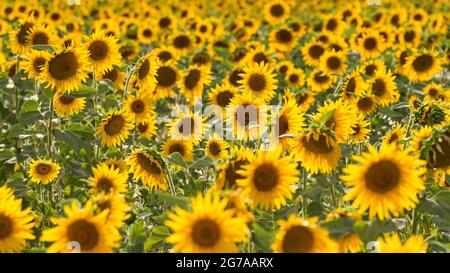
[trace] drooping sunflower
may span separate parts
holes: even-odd
[[[45,51],[29,50],[25,56],[25,60],[23,62],[23,68],[28,74],[29,78],[38,78],[43,71],[44,69],[45,64],[49,61],[52,55],[49,52]]]
[[[311,41],[303,46],[301,49],[302,55],[304,60],[307,65],[312,66],[318,66],[319,64],[320,59],[325,52],[326,52],[326,48],[324,44],[322,42],[316,41]]]
[[[278,114],[278,119],[275,123],[277,134],[276,136],[283,148],[287,149],[291,149],[295,142],[294,138],[286,135],[293,135],[294,137],[299,134],[302,129],[304,125],[304,119],[303,114],[295,99],[287,99],[284,104],[282,108]]]
[[[94,31],[92,35],[88,37],[86,42],[84,45],[85,51],[87,51],[90,57],[88,58],[90,66],[95,73],[102,74],[112,69],[114,65],[121,66],[121,56],[119,52],[119,47],[117,38],[110,36],[106,35],[103,31]]]
[[[242,166],[242,170],[237,171],[243,178],[236,180],[237,185],[241,187],[244,195],[248,196],[253,207],[259,207],[265,210],[278,209],[286,205],[286,201],[292,198],[294,190],[293,186],[298,180],[299,173],[296,162],[291,162],[291,157],[280,157],[280,150],[270,151],[259,151],[257,155],[247,164]]]
[[[271,0],[264,5],[264,19],[271,24],[276,24],[284,22],[289,16],[290,14],[290,6],[285,1],[275,0]]]
[[[347,66],[345,62],[346,60],[344,53],[345,52],[337,52],[333,50],[324,53],[320,58],[319,64],[319,68],[326,74],[332,75],[337,74],[345,73]]]
[[[120,172],[120,169],[114,167],[105,163],[101,163],[92,168],[93,176],[88,179],[91,183],[91,190],[94,194],[103,193],[112,193],[110,192],[119,193],[123,193],[127,192],[128,188],[127,180],[128,176],[128,172]]]
[[[102,193],[94,196],[95,212],[97,214],[99,214],[106,210],[107,210],[107,217],[106,222],[117,228],[123,226],[125,220],[127,220],[130,216],[129,211],[131,210],[130,206],[126,202],[125,197],[121,194],[116,193],[112,193],[106,194]]]
[[[236,87],[229,85],[231,84],[223,83],[225,84],[217,85],[213,88],[211,90],[208,95],[208,97],[212,105],[217,105],[223,109],[224,111],[237,93],[238,91]]]
[[[254,156],[252,152],[248,148],[234,146],[230,149],[228,162],[223,163],[220,167],[221,170],[214,185],[214,189],[236,189],[237,185],[236,181],[243,178],[243,176],[237,172],[244,169],[242,167],[250,162]]]
[[[181,155],[184,160],[191,161],[193,158],[193,145],[192,141],[187,140],[183,140],[167,139],[162,148],[162,153],[167,157],[176,152],[177,152]]]
[[[340,96],[345,100],[350,100],[354,96],[358,96],[364,92],[367,88],[365,80],[363,78],[358,70],[355,70],[346,77],[343,83],[342,87],[340,91]]]
[[[294,148],[296,159],[301,161],[302,167],[312,174],[323,173],[330,173],[337,168],[341,154],[341,149],[334,139],[327,133],[315,130],[313,131],[305,132],[297,138]]]
[[[338,252],[343,253],[355,253],[363,251],[363,243],[356,233],[350,233],[338,238],[332,238],[338,245]],[[354,221],[359,221],[363,218],[358,214],[343,208],[338,208],[326,216],[326,221],[331,221],[344,218],[344,219],[348,219]]]
[[[434,128],[441,127],[447,125],[450,121],[450,102],[444,101],[428,101],[422,103],[419,108],[415,112],[416,122],[423,126],[427,125]]]
[[[224,159],[228,157],[228,153],[227,149],[229,148],[229,143],[224,140],[220,139],[217,135],[214,135],[207,141],[205,149],[205,154],[210,157],[217,160],[220,159]]]
[[[377,239],[378,247],[378,251],[381,253],[424,253],[427,251],[428,245],[427,243],[421,235],[411,235],[406,241],[402,242],[397,232],[390,235],[386,235]]]
[[[275,95],[275,90],[277,87],[277,83],[275,77],[276,76],[272,69],[270,69],[268,65],[263,63],[251,63],[243,68],[242,79],[238,82],[243,85],[244,91],[251,93],[254,97],[258,97],[267,102]]]
[[[386,42],[384,38],[376,31],[372,31],[368,32],[365,32],[362,36],[362,37],[358,39],[357,43],[358,45],[358,49],[362,55],[366,58],[375,58],[382,54],[386,48]]]
[[[391,104],[399,100],[399,94],[397,90],[397,86],[395,82],[395,76],[389,71],[378,70],[373,77],[368,80],[367,91],[375,97],[377,104],[385,106]]]
[[[401,142],[406,136],[406,129],[404,125],[402,124],[395,124],[397,125],[393,126],[391,130],[384,136],[382,141],[382,145],[395,145],[400,148]]]
[[[420,154],[422,147],[424,147],[425,142],[429,140],[431,137],[433,132],[433,128],[431,126],[425,125],[427,126],[421,126],[420,128],[414,129],[412,131],[412,135],[413,135],[412,139],[411,146],[417,154]]]
[[[441,64],[442,62],[438,52],[433,49],[426,49],[422,51],[415,51],[412,55],[407,57],[405,66],[405,72],[410,80],[419,82],[422,81],[428,81],[436,74],[441,70]]]
[[[31,181],[37,183],[48,184],[56,179],[58,175],[60,172],[61,167],[56,163],[50,160],[33,160],[30,165],[28,170],[28,174],[31,178]]]
[[[102,121],[96,131],[96,135],[100,136],[102,145],[106,145],[109,147],[115,147],[119,145],[125,141],[128,137],[130,130],[134,128],[133,121],[133,117],[127,112],[123,110],[118,111],[113,111],[108,114]]]
[[[335,83],[337,79],[336,76],[332,75],[328,75],[326,74],[322,71],[318,69],[314,69],[310,74],[307,80],[307,83],[311,90],[317,92],[322,92],[327,90]]]
[[[355,124],[354,115],[355,117],[355,112],[353,108],[347,103],[341,100],[325,102],[323,106],[318,107],[317,112],[314,116],[314,120],[319,124],[323,122],[325,118],[327,118],[324,125],[329,128],[334,132],[336,141],[339,143],[345,143],[350,135],[354,132],[352,128]]]
[[[31,209],[29,208],[22,210],[22,199],[16,199],[12,190],[5,185],[5,186],[0,187],[0,252],[20,252],[25,248],[26,240],[33,240],[35,237],[32,230],[35,225],[34,218],[31,213]]]
[[[146,90],[147,92],[151,92],[154,90],[157,83],[157,72],[160,66],[160,61],[153,53],[149,53],[139,59],[138,63],[136,66],[135,78],[137,86],[138,86],[142,89]]]
[[[157,85],[154,91],[154,95],[156,99],[163,98],[167,98],[172,96],[173,92],[173,88],[179,80],[180,76],[180,71],[171,60],[167,62],[162,64],[157,68],[156,73],[156,81]]]
[[[423,190],[425,186],[420,176],[425,172],[424,161],[418,159],[417,156],[411,154],[411,149],[400,150],[394,145],[383,145],[379,153],[375,147],[370,145],[367,152],[352,158],[359,164],[352,164],[344,169],[345,174],[341,177],[345,184],[351,188],[344,197],[344,201],[354,200],[352,206],[357,207],[360,214],[369,209],[369,216],[372,220],[377,214],[380,220],[391,218],[391,214],[398,217],[405,209],[409,210],[415,207],[418,202],[417,194]]]
[[[112,225],[107,224],[108,209],[95,216],[93,203],[89,201],[84,208],[80,208],[76,201],[73,201],[70,206],[63,207],[67,218],[51,218],[52,223],[57,226],[43,231],[40,240],[46,242],[53,242],[46,251],[51,253],[58,252],[72,252],[76,246],[70,243],[77,242],[80,248],[80,252],[85,253],[101,253],[112,252],[114,248],[118,246],[117,241],[121,238],[116,228]]]
[[[166,178],[162,162],[153,155],[142,150],[134,150],[130,156],[127,161],[130,167],[130,172],[133,173],[133,178],[140,181],[151,189],[159,189],[166,190],[167,188]]]
[[[56,113],[61,117],[69,117],[75,115],[84,109],[86,101],[86,98],[82,97],[78,98],[74,97],[71,97],[62,93],[56,93],[53,97],[54,108]]]
[[[296,217],[295,214],[291,214],[287,220],[279,220],[278,223],[280,228],[276,235],[274,243],[272,245],[273,252],[284,253],[328,253],[337,251],[337,245],[329,236],[328,231],[317,224],[318,220],[317,217],[305,219]]]
[[[178,81],[178,85],[182,93],[187,97],[190,102],[194,102],[195,98],[201,99],[204,86],[208,86],[210,83],[211,73],[209,69],[205,67],[202,67],[194,65],[189,67],[189,68]]]
[[[247,239],[248,229],[246,222],[246,218],[235,214],[235,210],[227,208],[228,201],[226,198],[221,199],[219,195],[210,191],[203,197],[201,194],[192,199],[192,211],[187,211],[179,207],[175,208],[174,212],[168,213],[168,219],[164,224],[172,230],[172,235],[167,238],[167,242],[173,244],[173,251],[190,253],[195,252],[223,252],[238,252],[237,243],[243,242]]]
[[[88,76],[85,69],[88,63],[88,53],[83,49],[79,47],[74,47],[72,46],[67,48],[59,49],[55,55],[47,62],[39,78],[42,82],[46,82],[48,88],[55,88],[57,92],[69,92],[75,90]]]
[[[134,122],[138,123],[143,122],[149,119],[153,114],[153,107],[151,97],[151,93],[143,90],[136,91],[136,95],[129,95],[125,103],[125,108],[127,109],[128,113],[132,115]]]

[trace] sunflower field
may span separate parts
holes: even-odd
[[[449,88],[450,4],[447,0],[410,1],[400,0],[361,1],[329,0],[185,0],[140,1],[124,0],[0,0],[0,252],[254,252],[340,252],[450,252],[450,93]]]

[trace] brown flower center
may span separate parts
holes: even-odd
[[[188,48],[190,46],[191,42],[188,36],[184,35],[180,35],[176,37],[175,37],[173,41],[173,44],[175,48],[180,49]]]
[[[290,43],[292,40],[292,35],[289,31],[285,29],[281,29],[276,32],[276,40],[281,43]]]
[[[263,90],[266,86],[266,80],[264,76],[265,75],[257,74],[256,73],[251,75],[250,76],[248,82],[250,89],[255,92],[259,92]]]
[[[375,72],[376,72],[377,66],[373,64],[372,64],[365,66],[365,74],[370,77],[374,76]]]
[[[374,95],[378,97],[382,97],[386,92],[386,85],[384,81],[380,79],[376,79],[372,86],[372,91]]]
[[[51,169],[52,169],[50,165],[42,163],[41,163],[36,166],[36,172],[40,175],[48,175],[46,174],[50,173]]]
[[[137,161],[140,166],[146,171],[152,174],[153,175],[159,175],[163,172],[162,171],[159,165],[155,162],[142,153],[138,153],[137,156]]]
[[[163,66],[158,69],[157,76],[158,85],[165,87],[169,87],[176,83],[176,73],[172,68],[165,66]]]
[[[184,156],[185,152],[185,147],[180,143],[176,143],[172,144],[169,148],[169,154],[171,154],[177,152],[181,154],[181,156]]]
[[[64,52],[59,54],[52,58],[49,62],[49,72],[51,76],[57,80],[65,80],[70,78],[76,75],[79,65],[77,58],[74,53],[69,51],[70,52]]]
[[[206,219],[197,220],[193,226],[191,235],[194,242],[202,247],[212,247],[219,241],[221,233],[219,225],[214,221],[204,218]]]
[[[212,142],[208,145],[208,149],[211,154],[215,156],[218,156],[220,154],[221,150],[220,145],[216,142]]]
[[[318,45],[314,45],[310,47],[308,51],[309,55],[314,59],[318,59],[323,55],[325,50],[324,49],[322,46]]]
[[[321,74],[323,73],[321,72],[314,74],[314,80],[318,83],[320,84],[325,83],[329,80],[329,76],[325,74]]]
[[[67,230],[67,234],[69,241],[74,241],[79,243],[82,251],[88,251],[94,249],[97,245],[100,239],[99,233],[95,225],[85,220],[77,220],[69,225]]]
[[[41,44],[45,45],[49,44],[49,36],[44,32],[36,32],[38,33],[34,33],[32,37],[32,44],[35,45]]]
[[[0,240],[7,238],[12,234],[13,230],[13,224],[11,218],[5,215],[1,214],[0,215]]]
[[[27,39],[28,33],[33,26],[33,24],[28,22],[25,22],[20,28],[17,34],[17,39],[18,43],[24,45],[28,43],[28,37]]]
[[[253,58],[253,60],[254,62],[259,64],[259,63],[263,62],[264,64],[268,64],[269,62],[269,60],[264,53],[260,52],[260,53],[255,54]]]
[[[41,73],[43,70],[46,63],[46,59],[42,57],[36,57],[38,58],[34,59],[33,63],[33,67],[36,72]]]
[[[168,51],[162,51],[157,55],[158,57],[162,62],[166,62],[172,59],[172,54]]]
[[[274,165],[268,163],[264,163],[257,167],[254,173],[253,179],[253,183],[255,187],[258,191],[268,192],[274,189],[277,185],[279,181],[279,175],[278,171]]]
[[[229,104],[234,96],[233,93],[227,90],[226,90],[218,93],[216,98],[218,105],[224,108]]]
[[[368,97],[366,97],[358,100],[357,105],[358,109],[362,110],[363,111],[367,111],[372,108],[372,107],[374,103],[372,99]]]
[[[138,76],[140,80],[144,79],[148,74],[150,71],[150,62],[148,59],[144,60],[138,70]]]
[[[340,68],[342,63],[341,64],[341,60],[337,57],[333,56],[327,59],[327,67],[332,70],[336,70]]]
[[[131,108],[134,113],[139,114],[143,112],[145,108],[145,103],[141,100],[137,100],[132,103]]]
[[[201,73],[200,70],[196,69],[191,69],[188,74],[184,80],[184,84],[186,88],[191,90],[196,87],[199,82],[201,77]]]
[[[238,87],[240,86],[239,81],[242,80],[242,76],[240,74],[244,72],[240,69],[236,69],[231,72],[229,76],[229,81],[233,86]]]
[[[104,178],[99,179],[97,183],[97,190],[101,192],[105,192],[107,193],[112,191],[114,187],[114,185],[112,181],[108,178],[104,177]]]
[[[386,193],[390,191],[396,187],[400,183],[401,173],[399,167],[395,163],[390,160],[383,159],[371,165],[365,174],[366,187],[372,191],[378,193]]]
[[[283,16],[285,11],[282,5],[278,4],[274,4],[276,5],[271,6],[270,11],[271,15],[275,17],[279,17]]]
[[[288,117],[284,114],[279,117],[278,122],[279,135],[283,135],[288,133],[289,131],[289,124]]]
[[[415,71],[419,72],[423,72],[428,70],[433,66],[434,60],[432,56],[425,54],[418,57],[414,60],[412,64]]]
[[[59,97],[59,101],[63,104],[66,105],[70,105],[74,102],[75,98],[67,97],[62,95],[62,96]]]
[[[88,48],[88,50],[90,54],[90,58],[95,61],[99,61],[104,59],[107,57],[108,53],[108,47],[106,43],[102,41],[95,41],[91,43],[91,44]]]
[[[326,154],[330,153],[333,149],[333,148],[329,142],[327,137],[323,135],[319,135],[319,137],[317,140],[310,136],[309,139],[305,136],[304,135],[301,139],[303,145],[307,151],[317,154]]]
[[[374,50],[377,46],[377,40],[375,38],[371,37],[370,37],[366,39],[365,39],[363,44],[365,49],[370,50]]]
[[[287,230],[282,242],[282,246],[283,252],[288,253],[303,253],[310,252],[313,246],[314,236],[312,232],[306,227],[299,225],[295,225]]]
[[[125,124],[125,119],[120,115],[113,115],[104,127],[106,134],[111,135],[109,136],[114,135],[120,133],[123,128]]]

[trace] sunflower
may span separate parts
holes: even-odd
[[[29,78],[38,78],[43,71],[46,64],[50,59],[52,55],[46,51],[43,51],[31,50],[26,53],[25,58],[23,62],[23,68],[28,74]]]
[[[206,117],[202,117],[197,113],[191,113],[193,112],[188,113],[180,112],[178,117],[171,122],[167,124],[171,138],[176,139],[180,139],[193,141],[193,144],[197,144],[203,137],[205,130],[205,123]]]
[[[420,51],[413,52],[415,53],[407,57],[405,67],[405,72],[409,79],[417,82],[430,80],[436,74],[441,70],[441,65],[442,61],[440,57],[438,57],[438,52],[433,49],[427,49]]]
[[[406,241],[402,242],[398,234],[394,233],[391,235],[385,235],[377,239],[378,247],[378,251],[381,253],[425,253],[428,247],[427,243],[421,235],[411,235]]]
[[[417,26],[410,26],[401,28],[399,35],[400,44],[405,47],[408,48],[415,48],[420,44],[422,35],[422,31],[420,27],[416,25]]]
[[[361,68],[360,69],[361,72],[370,77],[374,77],[375,74],[380,71],[384,71],[386,70],[386,66],[384,62],[380,60],[370,60],[366,62],[365,62]]]
[[[162,63],[169,62],[167,61],[177,62],[179,57],[175,50],[172,46],[163,46],[165,47],[160,47],[153,50],[153,55],[157,56]],[[201,63],[193,63],[191,64],[196,65],[203,66]]]
[[[303,113],[307,111],[314,102],[315,100],[314,94],[310,92],[306,91],[304,92],[300,92],[296,94],[293,94],[289,89],[285,89],[284,99],[285,101],[290,100],[294,100],[296,103],[299,109],[299,111]]]
[[[216,160],[219,159],[224,159],[228,157],[228,153],[227,149],[229,148],[229,143],[221,139],[216,135],[214,135],[207,141],[205,149],[205,154]]]
[[[352,127],[353,133],[349,135],[350,139],[351,144],[352,143],[356,143],[362,141],[366,141],[367,137],[371,130],[370,129],[370,121],[365,119],[364,120],[364,115],[360,114],[356,115],[356,122]]]
[[[384,106],[391,104],[395,102],[399,99],[399,95],[397,89],[395,81],[395,76],[389,71],[378,70],[373,77],[368,80],[367,91],[375,97],[377,104]]]
[[[227,209],[228,199],[221,199],[219,195],[209,191],[205,196],[199,195],[191,200],[192,206],[192,211],[187,211],[178,207],[172,212],[168,213],[168,219],[164,224],[172,230],[172,235],[165,240],[173,245],[173,252],[185,252],[189,253],[196,252],[237,252],[238,250],[236,243],[240,243],[245,241],[249,232],[246,223],[246,218],[235,214],[234,209]]]
[[[286,205],[286,201],[292,198],[294,190],[293,186],[298,180],[299,172],[297,169],[297,163],[291,161],[290,157],[281,157],[280,152],[276,150],[271,152],[261,151],[245,165],[242,166],[242,170],[236,171],[243,177],[236,180],[237,185],[242,188],[242,193],[250,198],[253,207],[259,207],[265,210],[277,209]]]
[[[103,31],[96,31],[89,37],[84,45],[85,51],[89,52],[89,58],[88,58],[90,66],[96,73],[103,74],[108,71],[112,69],[114,65],[120,66],[121,62],[121,56],[119,52],[119,47],[117,39],[111,36],[107,36]]]
[[[125,220],[126,220],[131,216],[128,213],[131,209],[129,205],[126,202],[125,197],[121,194],[113,193],[105,194],[101,193],[94,197],[94,201],[95,211],[96,214],[100,214],[106,210],[108,215],[106,220],[107,224],[109,224],[117,228],[123,226]]]
[[[341,177],[345,184],[351,188],[344,197],[344,201],[354,200],[352,206],[358,208],[360,214],[369,209],[369,216],[372,220],[377,213],[379,220],[387,219],[391,218],[391,214],[397,217],[405,210],[409,210],[414,208],[418,202],[417,194],[426,188],[420,176],[426,171],[423,167],[425,162],[412,155],[410,149],[400,150],[394,145],[383,145],[379,153],[374,146],[369,145],[368,152],[364,152],[361,156],[354,156],[353,159],[360,164],[352,164],[344,168],[345,175]]]
[[[433,83],[429,83],[423,88],[422,92],[425,94],[424,101],[437,100],[444,100],[446,99],[448,95],[445,93],[447,93],[444,89],[443,85],[441,84]]]
[[[71,97],[62,93],[57,93],[53,96],[53,100],[55,111],[60,117],[69,117],[75,115],[84,109],[86,101],[86,98],[81,97],[79,98]]]
[[[125,160],[119,158],[113,157],[112,157],[103,162],[104,163],[109,167],[114,169],[118,169],[119,171],[119,173],[123,173],[128,174],[128,166]]]
[[[117,193],[124,193],[128,191],[128,186],[127,182],[128,174],[127,172],[122,172],[117,168],[106,163],[101,163],[96,166],[92,168],[93,176],[89,178],[91,185],[91,191],[96,194],[101,193],[108,193],[112,192]]]
[[[125,103],[125,107],[129,114],[133,116],[133,120],[137,123],[143,122],[148,120],[153,114],[153,107],[151,99],[151,93],[147,92],[143,90],[139,90],[135,95],[129,95]]]
[[[28,33],[33,27],[36,23],[36,21],[33,15],[30,16],[22,20],[20,20],[18,28],[10,31],[9,36],[9,43],[12,53],[19,55],[25,54],[29,49],[29,40]]]
[[[137,31],[137,35],[138,41],[142,44],[147,45],[145,44],[150,44],[155,40],[157,36],[156,29],[152,21],[148,20],[141,25],[140,25]]]
[[[142,150],[134,150],[129,157],[127,161],[130,167],[130,172],[133,173],[133,178],[140,181],[147,186],[152,189],[157,189],[159,188],[165,190],[167,189],[166,176],[165,178],[164,165],[156,157]]]
[[[100,75],[99,79],[102,80],[110,80],[118,90],[123,90],[124,86],[124,82],[126,77],[126,73],[122,71],[121,71],[116,67],[114,66],[113,68]]]
[[[290,150],[294,144],[295,140],[290,137],[285,137],[288,135],[298,135],[302,129],[304,125],[304,119],[303,114],[295,99],[286,99],[283,106],[278,114],[278,118],[275,122],[276,133],[276,137],[279,138],[279,141],[283,148]]]
[[[421,150],[425,145],[425,144],[431,137],[433,132],[433,128],[430,126],[426,125],[416,129],[412,130],[412,135],[413,135],[412,139],[411,146],[417,154],[420,154]]]
[[[140,136],[143,137],[150,138],[154,137],[157,133],[158,128],[157,125],[157,121],[154,117],[154,115],[149,115],[146,120],[143,121],[136,124],[136,128],[138,131]]]
[[[202,51],[200,52],[199,52],[192,54],[190,61],[191,66],[192,65],[195,65],[202,66],[210,68],[212,65],[212,59],[210,55],[206,52]]]
[[[318,69],[314,69],[310,74],[307,80],[307,83],[311,90],[317,92],[322,92],[327,90],[335,83],[337,79],[336,76],[332,75],[328,75],[322,71]]]
[[[42,82],[46,82],[48,88],[55,88],[57,92],[69,92],[75,90],[88,76],[85,70],[88,63],[88,53],[83,49],[79,47],[74,47],[72,46],[68,48],[59,49],[55,55],[47,62],[39,78]]]
[[[284,22],[289,16],[290,14],[290,8],[288,4],[284,1],[276,0],[272,0],[270,1],[264,5],[264,19],[271,24],[276,24]]]
[[[57,36],[54,33],[48,26],[37,24],[28,30],[27,36],[27,40],[28,46],[39,45],[52,45],[50,46],[56,45]]]
[[[51,222],[57,226],[43,231],[40,240],[46,242],[53,242],[46,251],[52,253],[57,252],[73,252],[72,242],[77,242],[80,247],[80,251],[84,253],[97,253],[112,252],[113,248],[117,247],[120,236],[117,230],[114,226],[107,224],[108,210],[105,210],[95,216],[93,204],[90,200],[82,210],[74,200],[70,206],[63,207],[67,218],[51,218]]]
[[[363,242],[359,238],[357,234],[353,233],[349,233],[342,237],[338,238],[332,238],[337,243],[339,248],[338,252],[343,253],[355,253],[363,251]],[[331,221],[339,219],[349,219],[353,221],[359,221],[363,218],[358,214],[342,208],[338,208],[326,216],[326,221]]]
[[[224,84],[218,85],[217,85],[213,88],[211,90],[208,95],[209,101],[210,101],[212,105],[217,105],[223,109],[224,111],[230,103],[234,97],[238,92],[237,88],[229,84],[225,83]]]
[[[377,102],[374,96],[370,94],[369,95],[367,91],[362,94],[353,100],[353,104],[355,109],[360,113],[365,115],[369,115],[375,111],[377,107]]]
[[[214,186],[214,189],[233,189],[237,188],[236,180],[244,178],[241,174],[237,173],[241,170],[243,170],[243,166],[247,164],[252,160],[254,156],[252,152],[248,148],[234,146],[230,149],[229,156],[229,161],[222,164],[220,167],[221,170]]]
[[[101,143],[110,147],[115,147],[119,145],[125,141],[128,137],[130,130],[134,128],[133,121],[133,117],[127,112],[123,110],[118,111],[113,111],[108,114],[102,121],[96,131],[96,135],[101,136]]]
[[[162,153],[167,157],[176,152],[177,152],[181,155],[183,159],[189,161],[193,160],[193,145],[192,141],[186,140],[181,140],[167,139],[162,148]]]
[[[313,131],[305,132],[296,139],[296,144],[294,147],[295,155],[297,160],[301,160],[302,167],[311,174],[326,173],[328,174],[337,168],[341,154],[341,149],[334,139],[327,133],[314,130]]]
[[[273,252],[284,253],[328,253],[337,251],[337,246],[329,236],[328,231],[317,224],[318,219],[317,217],[305,219],[298,218],[292,213],[287,220],[277,220],[280,228],[275,237],[275,241],[272,245]]]
[[[336,35],[340,35],[340,34],[345,26],[345,22],[344,22],[339,18],[334,15],[329,15],[331,16],[326,16],[326,18],[324,18],[324,22],[323,26],[325,31],[333,33]]]
[[[255,97],[248,93],[243,93],[235,95],[229,104],[226,110],[227,129],[231,130],[231,135],[237,138],[242,139],[253,139],[259,136],[259,127],[262,127],[263,123],[266,122],[266,114],[264,111],[260,111],[260,106],[263,105],[263,101],[259,97]]]
[[[167,98],[172,96],[173,92],[172,88],[175,87],[180,77],[180,72],[178,68],[174,64],[172,61],[169,61],[160,65],[156,70],[156,81],[157,85],[154,91],[154,95],[157,99],[160,98]]]
[[[255,97],[258,97],[267,102],[275,95],[275,91],[277,87],[277,83],[275,77],[276,76],[272,69],[270,69],[268,65],[263,63],[251,63],[243,68],[242,79],[238,83],[243,85],[244,91],[250,93]]]
[[[0,189],[0,252],[21,252],[25,248],[26,240],[31,240],[35,239],[32,229],[35,225],[30,207],[22,211],[22,199],[16,199],[12,190],[6,186],[2,186]]]
[[[369,32],[365,32],[357,41],[358,49],[361,54],[366,58],[375,58],[382,54],[386,48],[386,43],[385,39],[381,36],[379,32],[375,31],[371,31]]]
[[[297,42],[297,38],[296,34],[291,31],[288,27],[282,27],[278,29],[274,29],[270,32],[269,37],[270,46],[274,48],[274,50],[282,52],[289,52],[296,46]]]
[[[275,63],[275,61],[273,57],[274,53],[270,48],[266,48],[263,44],[258,43],[253,47],[249,46],[250,49],[245,60],[242,62],[248,65],[249,64],[260,64],[261,62],[265,65],[268,65],[268,67],[273,68]]]
[[[160,62],[158,58],[153,54],[150,53],[145,55],[139,59],[136,65],[135,78],[137,84],[140,88],[145,90],[148,92],[152,92],[156,85],[157,81],[156,76],[157,78],[157,72],[160,66]]]
[[[302,55],[304,60],[307,65],[312,66],[318,66],[320,61],[320,59],[325,52],[326,52],[326,48],[324,44],[322,42],[316,41],[311,41],[303,46],[301,49]]]
[[[293,68],[288,72],[286,76],[286,79],[288,86],[289,87],[293,88],[297,87],[296,88],[302,87],[305,83],[305,77],[304,72],[302,69],[298,68]]]
[[[287,75],[293,68],[294,70],[294,65],[291,61],[287,60],[283,61],[282,61],[277,64],[277,68],[278,74]]]
[[[449,123],[450,119],[450,102],[444,101],[429,101],[422,103],[420,107],[415,111],[416,121],[418,123],[422,126],[428,125],[434,128],[441,127]]]
[[[340,90],[340,95],[343,99],[347,100],[351,100],[351,99],[354,95],[358,96],[362,94],[367,88],[365,80],[363,78],[358,70],[354,71],[348,75],[346,77]]]
[[[347,103],[341,100],[325,102],[323,106],[318,107],[317,112],[314,116],[314,120],[319,124],[325,122],[324,125],[333,131],[337,142],[342,143],[346,142],[348,138],[353,132],[352,128],[355,124],[354,115],[355,117],[355,112],[353,108]]]
[[[179,80],[178,83],[181,92],[187,97],[190,102],[194,102],[195,98],[201,99],[204,86],[208,86],[210,83],[211,73],[208,68],[194,65],[189,67],[189,68]]]
[[[56,179],[58,175],[60,172],[61,167],[56,163],[50,160],[33,160],[30,165],[28,170],[28,174],[31,178],[31,181],[37,183],[48,184]]]
[[[400,148],[402,146],[400,146],[402,142],[406,137],[406,128],[401,124],[397,124],[383,137],[382,144],[383,145],[395,145]]]

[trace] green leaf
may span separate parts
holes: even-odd
[[[39,111],[39,105],[37,101],[33,100],[28,100],[23,103],[19,116],[19,123],[22,125],[26,125],[31,124],[37,121],[38,120],[42,119],[42,115]]]
[[[320,122],[321,124],[325,124],[330,120],[332,119],[335,111],[335,109],[334,109],[332,110],[331,110],[326,113],[321,117]]]
[[[423,212],[427,212],[433,215],[436,215],[450,222],[450,191],[445,190],[447,191],[442,191],[437,193],[437,194],[432,197],[422,200],[417,209]]]
[[[323,226],[329,230],[330,235],[334,238],[335,238],[339,239],[354,233],[354,227],[355,221],[350,218],[346,217],[341,217],[331,221],[329,221],[322,224],[322,226]]]
[[[39,105],[37,101],[33,100],[28,100],[24,102],[21,109],[21,113],[30,112],[40,111],[39,110]]]
[[[189,202],[187,198],[180,196],[175,196],[167,192],[159,191],[156,193],[158,197],[159,198],[169,207],[171,207],[177,205],[183,208],[188,208],[189,204]]]
[[[0,161],[4,161],[9,159],[15,156],[15,153],[12,151],[8,149],[4,149],[6,150],[0,150]]]
[[[203,158],[195,162],[191,165],[190,164],[189,169],[197,169],[206,168],[212,165],[213,163],[213,161],[211,157],[207,156],[208,157],[203,157]]]
[[[77,91],[72,92],[68,94],[64,94],[64,96],[71,98],[75,98],[86,97],[92,95],[95,91],[96,90],[92,87],[82,84],[78,89]]]
[[[253,238],[255,242],[255,244],[262,248],[263,252],[270,252],[271,250],[271,246],[274,236],[274,231],[271,231],[267,230],[257,223],[253,221],[252,226],[253,231],[254,229],[254,234]]]
[[[144,250],[145,252],[149,252],[153,247],[155,245],[162,242],[163,241],[170,235],[170,232],[168,228],[164,226],[158,226],[153,228],[150,236],[147,240],[144,245]]]
[[[131,252],[142,252],[142,251],[144,247],[145,238],[147,237],[147,232],[146,230],[144,221],[140,220],[130,225],[128,232],[129,232],[129,240],[131,248]]]
[[[32,45],[31,48],[35,50],[42,51],[46,51],[52,54],[56,53],[55,52],[55,50],[52,46],[43,44],[35,44],[37,45]]]
[[[168,155],[168,160],[172,163],[180,166],[184,168],[187,168],[187,165],[180,153],[176,152],[174,153],[172,153],[169,157]]]
[[[354,226],[354,228],[355,232],[364,243],[367,243],[371,241],[374,241],[380,234],[395,231],[396,229],[395,225],[392,222],[388,221],[384,222],[377,219],[378,220],[366,221],[368,222],[361,221],[357,221]]]

